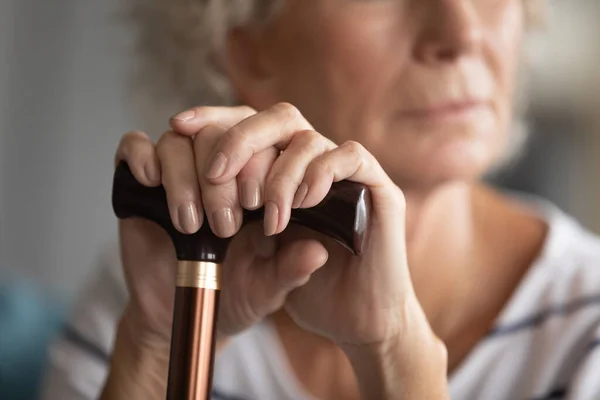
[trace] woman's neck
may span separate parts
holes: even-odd
[[[447,316],[449,311],[445,309],[451,305],[467,291],[470,283],[469,275],[473,272],[471,268],[480,251],[475,240],[477,236],[474,209],[476,193],[472,186],[461,183],[445,185],[427,193],[416,193],[406,192],[407,208],[406,216],[407,248],[410,271],[414,289],[432,325],[442,316]]]
[[[453,183],[426,197],[411,201],[410,192],[407,198],[407,222],[409,267],[415,291],[433,329],[446,344],[449,352],[450,369],[454,368],[470,350],[491,328],[497,317],[514,292],[522,278],[541,250],[547,230],[547,225],[529,210],[483,185],[471,186]]]

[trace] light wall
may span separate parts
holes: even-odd
[[[120,134],[133,125],[122,91],[126,66],[126,31],[110,24],[116,1],[56,0],[47,3],[34,0],[5,0],[0,3],[0,46],[4,51],[0,67],[1,96],[0,119],[1,149],[1,231],[0,264],[6,270],[15,270],[68,295],[75,291],[78,283],[88,274],[94,256],[101,244],[115,237],[115,223],[110,213],[110,182],[113,152]]]

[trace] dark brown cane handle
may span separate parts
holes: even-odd
[[[230,240],[220,238],[213,234],[208,223],[203,223],[201,229],[195,234],[183,234],[176,230],[171,221],[164,188],[160,186],[151,188],[142,185],[136,180],[125,162],[121,162],[117,167],[114,176],[112,199],[113,210],[118,218],[141,217],[155,222],[168,232],[174,244],[178,260],[203,261],[222,263]],[[327,235],[333,238],[355,254],[361,254],[366,237],[366,229],[369,222],[370,203],[369,190],[363,185],[348,181],[333,183],[330,191],[322,202],[314,207],[306,209],[293,209],[291,213],[291,222],[297,223]],[[244,210],[243,224],[263,219],[264,209],[250,211]]]

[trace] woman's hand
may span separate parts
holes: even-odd
[[[359,345],[383,342],[399,335],[404,327],[410,310],[416,304],[407,266],[404,233],[404,199],[401,191],[390,179],[374,157],[357,142],[347,142],[338,146],[314,130],[295,107],[282,103],[260,113],[245,107],[225,108],[195,108],[171,119],[172,130],[163,135],[156,146],[143,134],[135,133],[124,136],[116,159],[126,159],[139,182],[148,185],[164,184],[173,223],[182,232],[191,233],[207,222],[218,236],[229,237],[238,232],[242,222],[242,207],[252,209],[265,205],[264,235],[259,225],[250,226],[234,238],[223,266],[223,285],[218,330],[223,334],[233,334],[241,331],[283,306],[299,325],[308,330],[327,337],[339,344]],[[166,235],[146,221],[121,221],[123,259],[134,306],[145,329],[166,339],[169,335],[175,265],[172,247]],[[367,242],[361,256],[354,256],[333,241],[306,229],[287,227],[292,207],[308,208],[316,205],[325,197],[333,182],[350,179],[368,186],[372,199],[372,210]],[[273,235],[282,233],[277,243]]]
[[[403,194],[369,152],[356,142],[347,142],[338,146],[314,130],[295,107],[282,103],[259,113],[247,107],[201,107],[181,113],[171,120],[172,129],[164,134],[156,145],[143,133],[135,132],[124,135],[115,161],[126,160],[138,182],[148,186],[164,185],[172,222],[182,233],[193,233],[207,222],[215,234],[222,237],[233,237],[224,264],[218,328],[222,338],[242,331],[283,307],[302,328],[333,340],[344,349],[356,371],[363,395],[368,398],[419,398],[432,393],[445,393],[445,349],[432,333],[413,291],[407,264],[404,229],[405,207]],[[122,258],[131,298],[118,332],[135,332],[135,340],[127,333],[116,344],[130,349],[132,340],[142,344],[140,351],[122,350],[122,359],[142,370],[149,368],[160,371],[152,374],[154,378],[164,376],[171,327],[176,265],[173,246],[166,233],[152,223],[136,219],[120,221]],[[366,242],[360,256],[353,255],[331,239],[305,228],[288,225],[292,208],[310,208],[321,202],[335,181],[350,180],[368,186],[372,207]],[[241,231],[243,208],[254,209],[265,205],[265,221],[245,226]],[[106,386],[120,392],[120,373]],[[148,390],[159,393],[165,384],[162,377]],[[144,364],[145,355],[155,353],[159,349],[160,357],[153,356]]]

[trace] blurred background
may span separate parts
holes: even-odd
[[[113,154],[121,134],[133,128],[147,129],[158,135],[170,114],[139,115],[127,95],[130,41],[129,30],[116,19],[118,0],[93,1],[57,0],[49,2],[30,0],[0,0],[0,399],[10,389],[21,389],[22,398],[33,398],[35,380],[43,362],[43,348],[94,265],[94,259],[104,246],[116,239],[116,222],[110,207]],[[600,233],[600,211],[597,206],[600,198],[600,16],[600,2],[596,0],[552,1],[545,26],[530,37],[531,86],[529,120],[533,135],[528,153],[516,164],[493,180],[496,184],[545,196],[595,231]],[[37,331],[39,338],[31,340],[31,328],[41,325],[47,331]],[[22,330],[10,329],[22,325]]]

